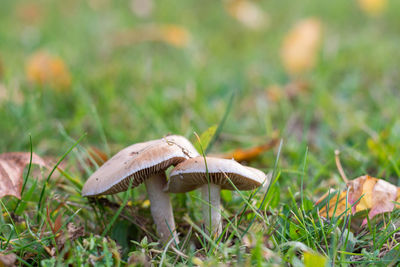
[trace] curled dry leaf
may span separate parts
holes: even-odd
[[[24,24],[32,26],[41,22],[45,16],[45,14],[43,6],[39,3],[35,1],[36,2],[29,2],[25,1],[18,4],[17,5],[15,10],[16,14],[15,14],[19,21],[23,22]]]
[[[247,27],[253,29],[258,29],[262,27],[267,24],[268,18],[267,14],[258,6],[254,2],[246,0],[233,0],[227,2],[226,8],[229,14],[240,22]]]
[[[24,98],[24,94],[23,94],[18,86],[13,87],[9,88],[5,86],[6,85],[0,83],[0,104],[3,102],[10,102],[19,105],[23,103],[25,99]]]
[[[360,9],[366,13],[367,15],[374,16],[378,16],[382,14],[385,10],[387,6],[387,0],[358,0],[358,2]]]
[[[263,153],[269,150],[270,150],[278,144],[279,140],[278,138],[273,138],[273,139],[266,143],[261,145],[252,147],[247,149],[238,148],[232,152],[221,154],[216,154],[211,156],[229,159],[233,159],[239,162],[248,161],[250,161],[261,155]]]
[[[0,154],[0,198],[8,195],[16,197],[20,199],[21,197],[21,191],[23,183],[23,172],[26,165],[30,163],[30,158],[31,154],[27,152],[13,152],[7,153]],[[46,162],[40,157],[34,153],[32,155],[32,164],[36,164],[42,166],[47,167]]]
[[[282,87],[277,84],[273,84],[267,88],[266,89],[266,96],[269,101],[274,102],[278,102],[282,99],[286,99],[293,100],[304,94],[308,92],[308,90],[309,86],[307,82],[300,80],[295,80]]]
[[[123,31],[119,32],[113,36],[113,45],[117,47],[133,45],[138,43],[155,41],[153,42],[162,42],[179,48],[184,47],[188,45],[190,40],[190,34],[188,30],[182,26],[170,24],[158,25],[152,25],[146,25],[133,29]]]
[[[285,68],[289,74],[295,75],[303,73],[313,68],[321,42],[322,36],[322,28],[320,20],[316,18],[309,18],[298,22],[286,36],[284,39],[281,51],[281,57]]]
[[[131,0],[130,8],[135,15],[139,17],[145,18],[150,16],[153,10],[154,4],[153,0]]]
[[[9,267],[16,266],[15,264],[17,259],[16,254],[13,253],[7,254],[0,253],[0,267]]]
[[[34,84],[42,86],[50,86],[58,90],[64,90],[70,87],[71,83],[71,79],[70,74],[64,62],[60,57],[54,56],[44,51],[40,51],[35,53],[27,60],[26,67],[26,75],[29,81]]]
[[[371,219],[377,215],[387,212],[391,212],[396,207],[400,207],[393,202],[399,202],[400,198],[400,188],[399,188],[392,184],[383,180],[372,177],[369,174],[348,182],[348,196],[346,191],[342,192],[338,198],[335,193],[329,201],[330,202],[320,210],[319,215],[325,218],[340,215],[347,211],[347,214],[351,214],[353,215],[359,212],[369,210],[368,215],[369,219]],[[326,193],[316,204],[318,204],[327,197]],[[363,221],[362,225],[367,224],[367,217]],[[330,208],[327,210],[327,205]]]

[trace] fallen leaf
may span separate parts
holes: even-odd
[[[218,125],[214,125],[210,127],[200,135],[199,139],[194,143],[196,145],[194,145],[197,151],[201,152],[201,151],[205,152],[207,149],[215,134],[218,127]]]
[[[13,152],[7,153],[0,154],[0,198],[8,195],[18,197],[20,200],[21,196],[21,191],[23,183],[23,172],[26,165],[30,163],[30,158],[31,154],[27,152]],[[40,157],[34,153],[32,155],[32,164],[41,165],[39,166],[47,167],[46,162]]]
[[[189,33],[184,27],[176,25],[165,25],[160,28],[160,29],[162,40],[167,43],[174,46],[178,47],[182,47],[186,46],[189,42],[190,37]]]
[[[20,21],[27,25],[31,26],[40,23],[44,16],[44,13],[43,6],[36,2],[22,2],[16,6],[16,14],[15,14],[18,19],[18,21]]]
[[[304,266],[307,267],[325,267],[327,262],[327,258],[319,254],[312,252],[306,251],[308,252],[304,252]]]
[[[284,89],[279,85],[277,84],[273,84],[266,88],[266,97],[269,101],[274,102],[278,102],[285,97]]]
[[[147,254],[143,253],[140,251],[134,251],[129,254],[128,262],[128,266],[141,266],[148,267],[152,266],[151,263],[151,259]]]
[[[246,161],[250,161],[254,159],[263,153],[269,150],[270,150],[278,144],[279,140],[278,138],[274,138],[268,142],[264,144],[246,149],[239,148],[235,150],[232,152],[221,154],[215,154],[211,156],[229,159],[233,159],[236,161],[241,162]]]
[[[187,46],[190,40],[190,34],[188,30],[182,26],[178,25],[171,24],[167,24],[159,25],[150,24],[148,25],[143,25],[139,27],[118,32],[111,37],[113,41],[113,46],[117,47],[121,47],[133,45],[138,43],[147,42],[160,42],[168,44],[179,48]]]
[[[294,80],[283,87],[279,85],[275,84],[273,84],[266,89],[266,96],[269,101],[274,102],[278,102],[282,99],[287,99],[292,100],[297,98],[298,96],[303,94],[307,92],[309,87],[307,82],[300,80]]]
[[[143,18],[149,17],[152,12],[154,5],[154,4],[153,0],[131,0],[131,4],[130,6],[133,13],[137,16]]]
[[[284,39],[281,51],[281,57],[285,68],[288,73],[292,75],[296,75],[301,74],[313,68],[315,64],[322,37],[322,28],[320,20],[316,18],[309,18],[300,21],[291,29]]]
[[[87,158],[86,162],[90,167],[94,167],[93,164],[92,160],[99,166],[100,166],[109,159],[106,153],[99,149],[95,147],[90,147],[88,150],[89,157]]]
[[[258,5],[251,1],[245,0],[233,0],[227,2],[226,8],[229,14],[240,22],[247,27],[253,29],[258,29],[266,25],[268,20],[268,16]]]
[[[368,175],[365,175],[349,181],[347,185],[348,189],[348,196],[346,191],[342,192],[337,198],[337,193],[331,194],[332,198],[330,199],[328,204],[323,207],[319,212],[319,216],[326,218],[334,216],[338,216],[345,213],[354,215],[357,213],[364,211],[368,211],[368,216],[370,220],[377,215],[380,214],[393,211],[394,208],[400,206],[394,202],[399,202],[400,198],[400,188],[399,188],[392,184],[383,180],[372,177]],[[327,195],[325,195],[315,203],[318,204],[325,199]],[[362,226],[367,223],[367,217],[362,221]],[[329,206],[329,210],[327,212],[327,206]]]
[[[0,253],[0,267],[9,267],[16,266],[15,263],[17,259],[16,254],[13,253],[7,254]]]
[[[0,104],[3,102],[9,102],[14,103],[19,105],[23,103],[25,99],[24,100],[24,95],[21,91],[18,86],[9,88],[5,87],[5,85],[0,83]]]
[[[386,9],[387,5],[387,0],[358,0],[358,4],[361,10],[367,14],[367,15],[374,16],[378,16],[382,14]]]
[[[70,74],[64,62],[60,57],[54,56],[45,51],[39,51],[30,56],[26,64],[26,75],[29,81],[34,84],[41,86],[49,86],[61,91],[66,89],[70,87],[71,83],[71,79]]]

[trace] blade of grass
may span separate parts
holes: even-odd
[[[38,203],[37,210],[39,211],[41,210],[42,202],[43,197],[46,189],[46,187],[52,175],[59,165],[72,150],[74,148],[81,142],[86,135],[86,133],[85,133],[69,148],[59,160],[53,168],[49,175],[48,176],[43,186]],[[39,213],[38,211],[38,215],[39,217]]]
[[[114,215],[111,220],[107,225],[105,230],[103,232],[101,236],[101,238],[104,238],[105,236],[111,228],[112,226],[115,222],[119,215],[122,211],[126,205],[128,201],[130,195],[129,191],[131,190],[127,190],[124,194],[123,202],[122,204]],[[129,187],[130,189],[133,183],[133,179],[131,179],[129,183],[128,189]]]
[[[236,93],[236,91],[233,91],[230,97],[224,114],[213,136],[206,149],[205,150],[205,154],[207,154],[211,149],[215,142],[218,138],[221,133],[225,123],[232,109],[232,107]]]
[[[274,167],[271,179],[273,180],[273,183],[276,183],[278,177],[279,176],[275,177],[276,170],[279,162],[280,155],[282,148],[283,144],[283,140],[281,138],[280,144],[278,148],[278,151],[274,166]],[[270,183],[263,197],[262,201],[259,206],[257,213],[259,212],[265,201],[271,185],[271,183]],[[254,222],[256,217],[256,214],[255,214],[252,219],[245,231],[243,232],[242,237],[244,237]]]
[[[26,175],[24,179],[23,185],[21,191],[21,197],[18,201],[15,207],[13,212],[15,213],[15,212],[20,204],[22,200],[23,196],[23,193],[27,183],[31,169],[32,163],[33,152],[32,139],[31,135],[29,135],[30,145],[30,162],[29,160],[28,170]]]

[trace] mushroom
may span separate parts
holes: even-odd
[[[167,182],[165,172],[166,169],[183,161],[189,158],[198,156],[199,154],[193,146],[185,137],[173,135],[160,139],[132,145],[122,150],[113,156],[91,175],[84,185],[82,191],[82,195],[88,197],[102,195],[113,194],[128,190],[129,184],[133,188],[139,186],[144,181],[150,201],[151,213],[161,240],[164,243],[169,242],[172,232],[176,243],[179,243],[175,230],[175,225],[172,208],[169,195],[163,190]]]
[[[253,168],[244,166],[233,160],[209,157],[195,157],[182,162],[175,167],[170,173],[170,177],[166,191],[172,193],[183,193],[191,191],[201,187],[202,199],[209,204],[202,204],[202,209],[206,227],[207,234],[212,233],[218,236],[222,231],[221,217],[220,208],[220,189],[235,190],[232,184],[239,190],[252,190],[260,186],[267,181],[267,176],[260,170]],[[229,183],[228,176],[231,181]]]

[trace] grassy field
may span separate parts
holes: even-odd
[[[267,17],[264,25],[256,30],[248,27],[227,13],[228,1],[136,1],[134,8],[131,1],[91,0],[50,1],[0,0],[0,152],[33,151],[43,157],[49,156],[58,161],[67,152],[64,177],[56,172],[47,182],[38,171],[30,172],[21,202],[12,196],[1,199],[0,234],[0,253],[11,252],[17,256],[17,264],[39,266],[94,264],[108,266],[127,263],[129,257],[132,264],[161,266],[184,265],[257,265],[329,266],[373,263],[379,265],[399,264],[399,210],[376,220],[363,229],[354,229],[347,215],[327,221],[318,216],[318,206],[312,204],[330,188],[343,190],[345,186],[338,173],[333,150],[339,149],[344,170],[350,179],[367,174],[400,185],[399,47],[400,41],[400,1],[390,0],[382,14],[373,16],[361,10],[357,1],[342,0],[332,1],[254,1]],[[173,195],[175,218],[182,243],[176,248],[158,246],[146,194],[143,188],[89,202],[80,195],[81,187],[96,167],[84,165],[90,147],[97,147],[110,156],[129,144],[159,138],[170,133],[184,135],[196,144],[195,133],[200,134],[215,124],[223,128],[209,153],[220,153],[260,145],[277,137],[282,143],[246,164],[271,174],[274,184],[255,192],[222,192],[225,235],[211,239],[201,231],[200,192]],[[297,22],[310,17],[320,20],[323,32],[314,67],[298,75],[289,75],[281,60],[281,49],[284,38]],[[38,50],[61,58],[68,76],[65,86],[58,75],[53,83],[36,83],[29,78],[29,60]],[[172,31],[162,39],[157,32],[166,27]],[[149,2],[154,5],[147,15],[140,10]],[[71,236],[60,245],[60,232]],[[51,231],[52,225],[62,223],[57,233]],[[278,97],[271,97],[271,88],[278,88]],[[300,80],[306,89],[297,89]],[[290,83],[295,89],[289,97]]]

